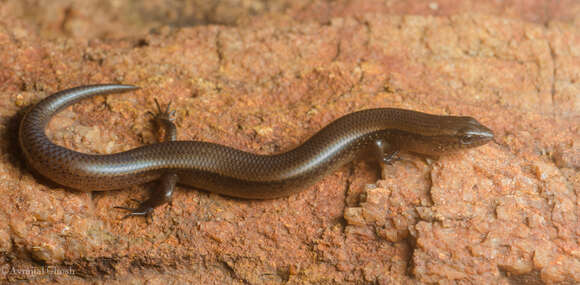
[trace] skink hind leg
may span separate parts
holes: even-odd
[[[171,201],[174,190],[178,179],[178,175],[174,173],[165,173],[160,179],[160,184],[157,189],[158,191],[154,192],[150,198],[140,203],[139,207],[133,208],[116,206],[115,208],[129,211],[129,214],[125,215],[122,219],[124,219],[133,216],[149,216],[156,207],[163,205]]]
[[[157,191],[153,192],[150,198],[140,203],[140,204],[137,208],[121,207],[117,206],[116,208],[129,211],[130,213],[124,216],[123,219],[133,216],[149,216],[155,208],[165,204],[171,201],[175,186],[178,180],[178,174],[169,171],[161,175]],[[175,141],[177,138],[177,131],[174,122],[173,124],[175,111],[170,109],[170,102],[163,111],[157,100],[154,101],[157,107],[157,113],[148,112],[152,115],[158,131],[165,133],[161,141]]]
[[[157,113],[147,112],[152,116],[155,123],[158,131],[164,131],[164,137],[161,141],[175,141],[177,138],[177,132],[176,127],[174,123],[175,110],[170,110],[171,102],[167,104],[165,110],[162,110],[160,105],[156,99],[153,99],[157,107]]]

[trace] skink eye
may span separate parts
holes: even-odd
[[[474,140],[474,136],[472,135],[465,135],[460,139],[462,140],[460,140],[462,144],[471,144]]]

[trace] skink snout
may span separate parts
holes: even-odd
[[[460,140],[461,144],[465,145],[467,147],[472,147],[479,146],[485,144],[494,139],[494,135],[493,131],[486,127],[478,123],[477,125],[470,128],[464,131]]]

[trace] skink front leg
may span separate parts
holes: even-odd
[[[392,165],[393,162],[399,160],[397,154],[399,153],[399,149],[395,148],[392,144],[385,140],[381,139],[376,139],[374,143],[375,155],[380,166],[380,170],[379,177],[384,178],[382,177],[383,169],[388,165]]]
[[[133,216],[147,216],[151,214],[155,208],[165,204],[171,201],[175,186],[178,180],[178,176],[176,173],[168,171],[160,177],[159,184],[155,192],[153,192],[150,198],[140,203],[139,207],[133,208],[116,206],[115,208],[129,211],[129,214],[125,215],[123,219]],[[158,131],[163,131],[164,135],[162,141],[175,141],[177,138],[177,132],[175,124],[173,123],[175,111],[170,110],[170,104],[168,104],[165,110],[162,110],[157,100],[154,101],[157,107],[157,114],[150,112],[157,127]]]

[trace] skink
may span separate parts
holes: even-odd
[[[493,132],[471,117],[457,116],[439,116],[408,110],[391,108],[369,109],[348,114],[329,124],[299,146],[286,152],[272,155],[259,155],[212,143],[197,141],[177,141],[175,127],[171,120],[171,112],[159,110],[156,120],[165,130],[165,138],[163,142],[143,146],[123,152],[107,155],[86,154],[62,147],[51,142],[45,134],[45,127],[53,116],[60,110],[80,100],[97,95],[126,92],[139,89],[135,86],[111,84],[83,86],[61,91],[51,95],[38,103],[25,114],[19,127],[19,143],[29,166],[45,177],[61,185],[83,191],[99,191],[117,189],[160,179],[160,189],[136,208],[118,207],[130,211],[129,216],[149,214],[154,208],[170,201],[176,183],[187,185],[228,196],[252,199],[268,199],[287,196],[306,188],[337,168],[357,158],[377,160],[381,164],[389,163],[398,150],[436,156],[463,149],[480,146],[493,139]]]

